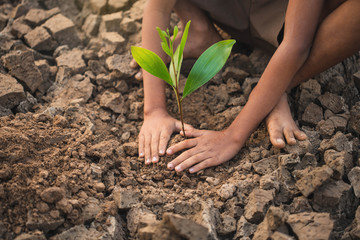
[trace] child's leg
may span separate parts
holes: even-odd
[[[191,21],[187,42],[184,51],[184,58],[197,58],[209,47],[213,44],[221,40],[221,38],[219,35],[212,22],[204,11],[200,9],[189,0],[178,0],[176,4],[174,9],[176,13],[179,17],[182,25],[184,26],[190,19]],[[181,39],[182,34],[179,34],[176,42],[179,43]]]
[[[345,1],[341,0],[326,1],[325,11],[328,11],[320,25],[314,39],[312,48],[308,58],[291,83],[289,89],[331,67],[360,50],[360,1],[356,0],[349,0]],[[272,144],[276,147],[285,147],[284,137],[289,144],[293,144],[296,142],[295,137],[299,140],[306,138],[296,125],[292,118],[288,104],[286,95],[284,95],[276,106],[266,119],[266,121]]]
[[[191,20],[191,23],[187,40],[186,45],[184,51],[184,59],[189,58],[197,58],[209,47],[213,44],[221,40],[222,40],[214,26],[212,22],[204,11],[199,8],[190,1],[188,0],[177,0],[174,10],[180,19],[180,24],[184,27],[189,20]],[[180,31],[175,42],[175,47],[180,43],[182,35]],[[136,74],[135,78],[141,81],[142,77],[141,71]],[[131,68],[135,68],[139,65],[133,60],[130,64]]]

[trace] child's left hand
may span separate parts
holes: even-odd
[[[235,156],[241,148],[243,144],[238,141],[233,135],[235,134],[228,130],[219,131],[201,130],[194,129],[186,132],[186,137],[195,137],[183,141],[172,146],[167,149],[167,154],[172,155],[182,150],[189,149],[181,154],[167,165],[170,170],[174,169],[179,172],[189,168],[189,173],[194,173],[209,167],[219,165],[229,160]]]

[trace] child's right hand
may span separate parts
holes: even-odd
[[[155,110],[150,113],[144,116],[144,121],[139,134],[139,157],[145,157],[145,164],[155,163],[158,162],[160,156],[164,155],[169,140],[173,132],[181,132],[181,122],[173,118],[164,110]],[[192,130],[194,128],[190,125],[186,124],[184,126],[186,131]]]

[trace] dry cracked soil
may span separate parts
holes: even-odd
[[[137,239],[145,240],[160,239],[360,239],[360,157],[359,153],[360,119],[360,62],[357,54],[299,86],[291,92],[290,101],[293,115],[301,129],[307,133],[308,139],[280,150],[272,147],[264,123],[253,133],[242,150],[230,162],[194,174],[176,173],[165,168],[170,157],[162,157],[159,163],[147,166],[137,156],[137,136],[143,120],[143,83],[134,79],[135,71],[129,67],[131,45],[139,45],[144,0],[14,0],[1,0],[0,8],[0,239],[34,240],[49,239],[110,239],[114,240]],[[241,110],[270,58],[260,50],[238,46],[223,69],[206,85],[185,100],[184,120],[196,128],[219,130],[226,128]],[[171,89],[167,89],[168,111],[177,118],[177,106]],[[181,140],[181,136],[174,134],[170,144]],[[175,25],[179,20],[172,14],[171,25]]]

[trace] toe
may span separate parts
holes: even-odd
[[[302,131],[301,131],[298,129],[294,131],[294,134],[297,140],[303,141],[303,140],[307,139],[307,135]]]
[[[284,128],[284,134],[286,141],[289,145],[293,145],[296,144],[296,140],[294,136],[293,129],[289,128]]]
[[[268,131],[269,131],[270,139],[270,140],[274,147],[278,148],[282,148],[285,147],[285,143],[282,132],[280,129],[269,128]]]

